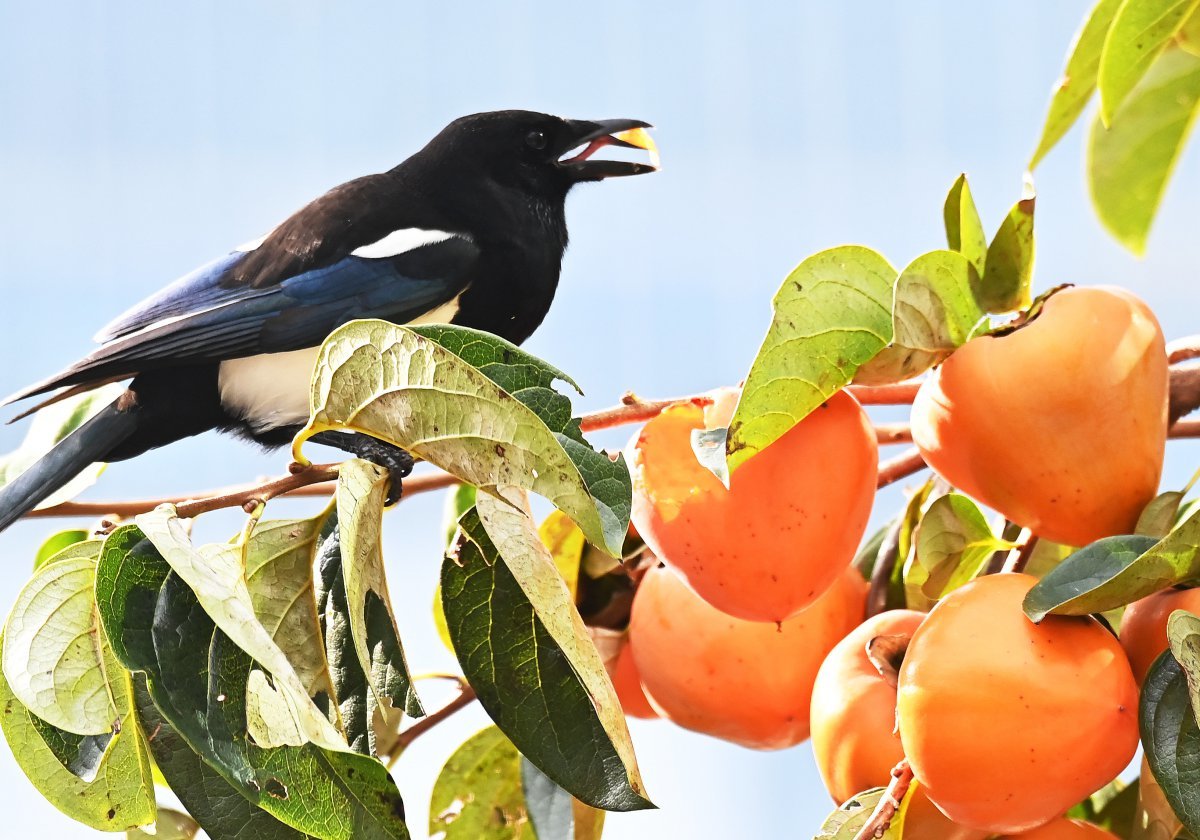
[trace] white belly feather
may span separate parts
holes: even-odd
[[[221,402],[228,412],[247,421],[258,432],[283,426],[304,424],[308,419],[311,375],[320,350],[315,347],[296,351],[260,355],[223,361],[220,365],[218,383]]]

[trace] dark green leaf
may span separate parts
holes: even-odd
[[[897,272],[879,253],[861,246],[841,246],[809,256],[791,272],[773,298],[774,318],[749,372],[729,428],[727,451],[730,472],[771,444],[851,380],[861,366],[876,355],[892,338],[891,300]]]
[[[943,207],[943,214],[949,249],[961,253],[974,265],[979,276],[983,276],[988,252],[987,238],[967,181],[965,174],[960,174],[948,194]]]
[[[477,506],[460,520],[460,538],[442,568],[442,596],[450,633],[463,670],[486,711],[516,746],[548,776],[585,803],[608,810],[632,810],[651,807],[645,795],[620,706],[603,665],[562,580],[527,516],[513,506],[482,496]]]
[[[876,564],[880,551],[889,530],[895,526],[896,520],[892,520],[879,528],[865,540],[859,549],[852,564],[862,575],[864,579],[869,580]]]
[[[1056,84],[1039,144],[1028,166],[1031,171],[1066,133],[1083,111],[1095,88],[1101,53],[1108,30],[1123,0],[1100,0],[1093,8],[1074,42],[1062,76]]]
[[[407,839],[400,796],[383,766],[370,757],[322,748],[310,742],[296,747],[260,748],[247,738],[247,687],[253,672],[262,673],[257,664],[217,628],[192,591],[147,540],[139,541],[136,527],[116,530],[106,543],[97,572],[97,597],[107,632],[122,641],[113,647],[127,668],[146,672],[152,704],[196,753],[247,799],[297,830],[333,840]]]
[[[611,459],[585,442],[565,396],[557,394],[551,386],[565,375],[495,336],[458,327],[433,326],[412,329],[381,321],[360,319],[338,329],[325,341],[311,398],[311,421],[293,442],[293,455],[303,462],[300,449],[306,438],[325,430],[362,431],[399,446],[493,495],[503,486],[521,486],[546,498],[574,519],[592,543],[617,555],[628,527],[632,493],[630,477],[623,458]]]
[[[1187,681],[1177,661],[1168,652],[1161,655],[1151,668],[1143,685],[1139,714],[1142,744],[1151,770],[1169,804],[1187,829],[1193,834],[1200,832],[1200,733],[1189,698]]]
[[[219,773],[207,764],[170,725],[152,701],[143,677],[135,681],[139,721],[143,728],[155,736],[149,742],[157,766],[179,800],[211,838],[223,840],[302,840],[311,836],[285,825],[254,804]]]
[[[1048,612],[1076,615],[1107,611],[1127,604],[1172,585],[1187,581],[1200,575],[1200,509],[1160,540],[1142,536],[1122,536],[1103,539],[1074,553],[1044,577],[1028,594],[1025,601],[1026,612],[1035,622]]]
[[[1150,592],[1144,592],[1145,584],[1126,572],[1158,542],[1154,538],[1132,535],[1104,538],[1071,554],[1061,563],[1050,571],[1030,590],[1024,601],[1024,610],[1030,619],[1038,623],[1046,614],[1082,615],[1101,612],[1128,604]],[[1155,584],[1151,592],[1163,588],[1170,583]]]
[[[1148,74],[1155,60],[1171,41],[1187,19],[1200,5],[1200,0],[1128,0],[1120,6],[1107,32],[1100,57],[1098,80],[1101,102],[1100,114],[1105,125],[1111,126],[1120,107],[1135,89],[1141,79]]]
[[[1023,197],[1014,204],[988,247],[986,270],[975,287],[975,296],[980,306],[988,312],[1001,313],[1025,309],[1031,304],[1031,286],[1035,255],[1034,216],[1036,198],[1031,183],[1027,183]]]
[[[1088,141],[1087,175],[1092,202],[1101,221],[1111,234],[1135,254],[1143,254],[1149,231],[1170,177],[1196,115],[1200,92],[1200,58],[1181,50],[1170,50],[1162,55],[1130,95],[1117,120],[1107,130],[1098,117],[1093,123]]]

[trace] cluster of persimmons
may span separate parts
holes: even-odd
[[[681,726],[757,749],[782,749],[810,738],[821,775],[835,803],[888,783],[892,767],[906,758],[916,781],[905,815],[904,837],[931,840],[1019,836],[1036,840],[1114,837],[1099,827],[1065,818],[1067,810],[1110,782],[1130,763],[1138,746],[1138,687],[1153,659],[1167,647],[1165,623],[1173,608],[1200,608],[1200,590],[1169,590],[1132,605],[1124,615],[1119,638],[1093,617],[1049,616],[1036,625],[1022,612],[1022,601],[1036,579],[1020,572],[984,575],[948,594],[928,613],[896,608],[864,619],[867,583],[851,563],[871,513],[877,479],[877,444],[871,421],[850,392],[838,392],[731,476],[728,487],[698,461],[690,443],[693,430],[726,426],[738,394],[724,391],[667,409],[637,432],[627,451],[634,480],[633,525],[655,557],[636,590],[625,644],[610,669],[627,715],[666,718]],[[1077,287],[1050,296],[1039,314],[1011,331],[971,339],[923,381],[911,413],[912,435],[927,463],[949,484],[1044,539],[1078,547],[1109,535],[1129,533],[1159,484],[1167,430],[1168,366],[1161,329],[1146,304],[1122,289]]]

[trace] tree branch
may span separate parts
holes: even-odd
[[[477,698],[476,691],[463,681],[458,695],[436,711],[414,722],[411,726],[399,733],[392,754],[393,759],[401,753],[415,740],[427,731],[473,703]]]
[[[878,490],[908,476],[920,471],[927,466],[918,450],[914,446],[896,457],[880,463],[877,484]]]
[[[855,836],[853,840],[878,840],[884,836],[910,787],[914,775],[907,759],[903,759],[892,769],[890,783],[870,817]]]

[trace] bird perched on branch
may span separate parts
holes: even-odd
[[[421,150],[390,171],[348,181],[311,202],[266,235],[198,269],[121,315],[98,334],[99,348],[67,369],[9,397],[5,404],[58,390],[36,408],[108,383],[132,379],[125,392],[0,491],[0,529],[7,527],[92,463],[131,458],[150,449],[212,429],[230,431],[272,448],[289,442],[307,420],[310,375],[322,341],[338,326],[356,318],[382,318],[399,324],[450,323],[481,329],[520,344],[542,323],[555,294],[567,238],[565,198],[574,184],[653,171],[653,164],[590,158],[606,144],[654,150],[640,120],[582,121],[523,111],[498,111],[455,119]],[[404,451],[364,435],[327,432],[313,439],[380,463],[392,471],[394,497],[413,462]]]

